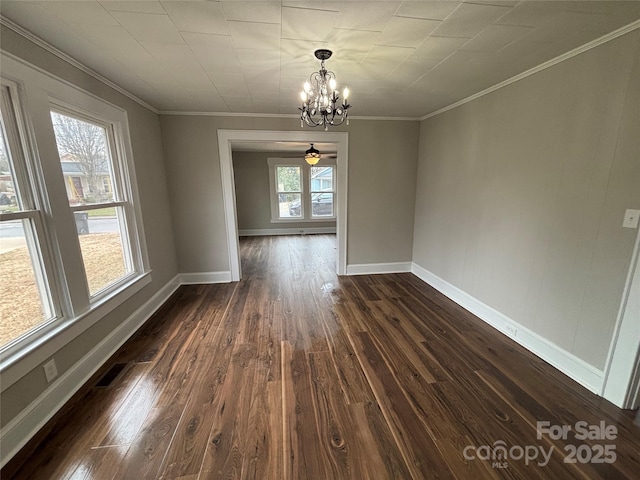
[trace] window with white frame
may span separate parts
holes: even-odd
[[[322,166],[314,166],[310,167],[310,190],[311,212],[311,218],[335,218],[334,208],[335,185],[335,166],[331,165],[324,165]]]
[[[290,165],[277,165],[275,168],[275,178],[277,201],[277,214],[279,219],[290,218],[298,219],[303,218],[304,214],[302,203],[302,193],[303,189],[302,184],[302,167]]]
[[[83,331],[151,281],[141,223],[126,115],[123,110],[51,77],[29,70],[29,83],[24,85],[2,77],[0,163],[0,312],[2,319],[0,335],[1,370],[10,364],[26,349],[59,334],[72,324],[81,326],[73,329],[73,336]],[[28,67],[16,66],[8,58],[5,67],[16,78]],[[29,109],[21,99],[32,91]],[[59,162],[48,161],[58,156]]]
[[[0,346],[8,344],[34,329],[55,318],[58,314],[52,293],[54,289],[51,282],[51,264],[46,255],[46,241],[41,204],[38,193],[34,170],[20,123],[16,91],[11,84],[3,81],[0,108],[0,292],[0,316],[2,320],[0,331]]]
[[[270,183],[272,222],[326,221],[335,219],[335,181],[336,169],[335,160],[322,160],[323,165],[309,166],[304,160],[293,158],[268,158]]]
[[[70,208],[74,215],[89,292],[93,296],[122,279],[135,270],[132,260],[130,240],[126,234],[126,199],[123,195],[122,176],[118,173],[120,169],[112,125],[90,117],[56,107],[50,112]],[[104,188],[105,183],[117,187],[109,190]]]

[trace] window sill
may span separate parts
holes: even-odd
[[[31,371],[36,368],[62,348],[71,342],[113,311],[151,282],[151,271],[141,274],[131,279],[106,296],[91,304],[90,309],[73,318],[53,320],[46,324],[31,336],[9,347],[4,351],[0,353],[0,373],[2,377],[0,392],[4,391]]]
[[[308,219],[309,218],[293,219],[271,219],[270,223],[307,223],[330,222],[334,222],[338,219],[335,217],[322,218],[322,219],[318,218]]]

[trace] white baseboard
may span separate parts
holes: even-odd
[[[183,273],[178,275],[181,285],[198,284],[227,283],[231,282],[231,271],[218,271],[216,272],[207,272]]]
[[[604,377],[604,372],[591,365],[520,324],[427,270],[414,263],[411,268],[412,273],[484,321],[512,339],[583,386],[600,396]]]
[[[78,362],[52,383],[49,387],[18,415],[5,425],[0,432],[0,468],[4,466],[59,410],[91,377],[151,316],[158,308],[164,304],[180,285],[177,275],[131,315],[97,345]]]
[[[331,234],[336,233],[336,227],[319,227],[297,228],[292,228],[261,229],[244,229],[238,230],[238,235],[242,237],[245,236],[261,236],[284,235],[319,234]]]
[[[355,264],[347,265],[347,275],[357,275],[378,274],[401,273],[411,272],[412,264],[411,262],[395,262],[391,263],[382,263],[360,264]]]

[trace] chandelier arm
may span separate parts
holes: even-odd
[[[312,115],[306,114],[308,115],[303,115],[302,118],[303,120],[308,126],[315,127],[322,125],[322,123],[320,122],[315,121],[311,116]]]

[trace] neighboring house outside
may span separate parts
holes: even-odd
[[[110,199],[112,198],[112,185],[109,168],[97,169],[96,174],[96,178],[93,187],[92,183],[83,169],[80,161],[77,161],[72,154],[63,154],[60,158],[67,194],[72,204],[80,204],[97,202]]]
[[[315,172],[311,176],[311,192],[325,191],[329,191],[333,190],[333,167],[329,166],[321,169],[316,168]]]
[[[15,193],[13,185],[13,178],[10,172],[0,171],[0,206],[7,206],[16,205],[16,200]]]

